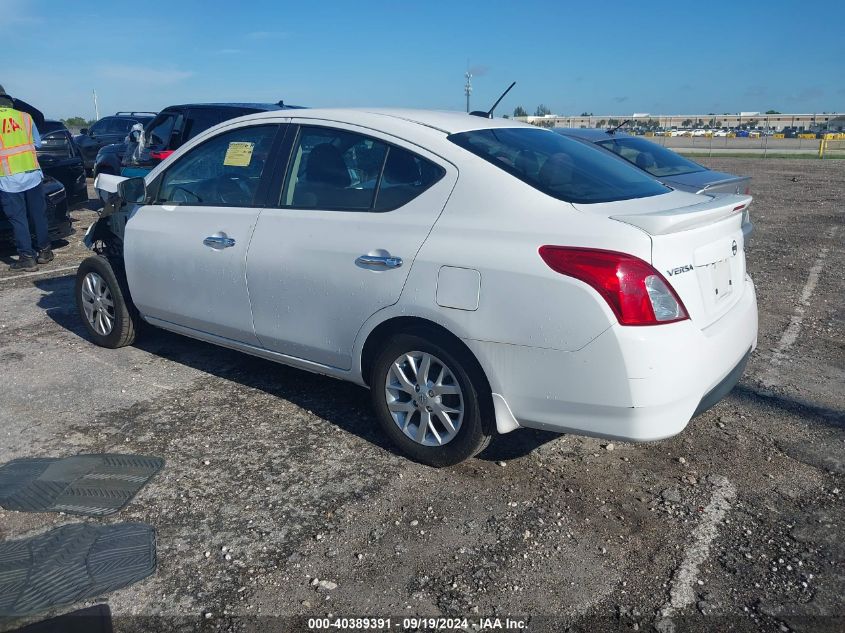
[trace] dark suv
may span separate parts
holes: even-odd
[[[143,175],[193,137],[224,121],[253,113],[286,109],[300,109],[302,106],[286,105],[281,101],[274,104],[248,103],[229,103],[189,104],[170,106],[161,111],[154,119],[145,126],[144,135],[144,147],[135,157],[128,155],[133,148],[126,143],[120,143],[103,147],[97,155],[94,166],[94,173],[122,174],[129,176],[138,176]]]
[[[156,117],[155,113],[149,112],[119,112],[115,115],[103,117],[94,123],[90,129],[84,127],[74,139],[81,152],[86,170],[93,170],[95,159],[99,151],[103,146],[115,143],[122,142],[135,124],[140,123],[145,126]]]

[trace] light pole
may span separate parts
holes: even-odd
[[[470,96],[472,92],[472,83],[471,85],[472,73],[468,71],[465,74],[466,82],[464,87],[466,98],[466,112],[469,113],[470,111]]]

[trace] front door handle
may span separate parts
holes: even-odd
[[[217,234],[204,238],[203,243],[205,245],[217,249],[229,248],[235,246],[236,242],[235,239],[226,236],[225,233],[217,233]]]
[[[368,255],[360,255],[355,261],[356,264],[360,266],[370,266],[384,268],[397,268],[402,266],[403,262],[401,258],[388,255]]]

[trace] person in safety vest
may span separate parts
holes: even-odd
[[[30,114],[13,109],[13,100],[0,85],[0,204],[12,227],[19,258],[8,267],[14,271],[36,271],[39,264],[45,264],[55,259],[50,247],[46,212],[46,203],[42,185],[43,176],[37,159],[36,148],[41,146],[40,136]],[[32,220],[35,231],[36,245],[34,249],[28,219]]]

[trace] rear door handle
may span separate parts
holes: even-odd
[[[228,237],[224,234],[216,234],[205,238],[204,237],[203,244],[205,245],[217,249],[229,248],[235,246],[236,242],[235,239]]]
[[[360,266],[368,266],[384,268],[397,268],[402,266],[403,262],[402,258],[387,255],[383,256],[369,255],[360,255],[355,261],[356,264]]]

